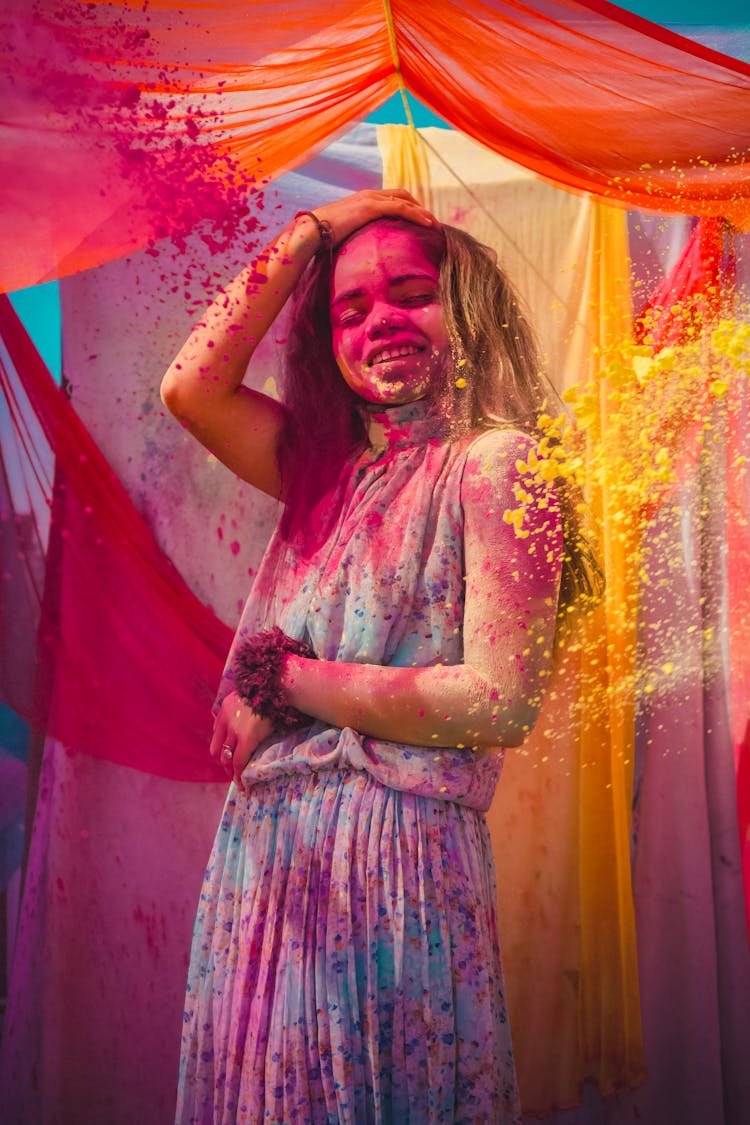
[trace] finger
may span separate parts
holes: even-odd
[[[209,751],[212,756],[224,770],[227,776],[231,776],[233,766],[232,762],[236,744],[236,737],[228,727],[225,721],[217,724],[211,742]]]
[[[226,745],[233,749],[237,741],[237,737],[228,723],[223,710],[219,716],[213,732],[209,748],[210,755],[217,760],[221,760],[222,752]]]
[[[222,744],[225,740],[225,735],[227,731],[226,723],[217,716],[217,722],[215,723],[209,747],[209,752],[210,756],[216,759],[220,758]]]
[[[382,202],[388,214],[394,214],[399,215],[411,221],[415,221],[425,225],[440,225],[439,220],[426,208],[408,192],[400,189],[388,192]]]
[[[407,189],[395,188],[390,189],[383,189],[377,193],[382,197],[391,198],[398,198],[409,201],[421,206],[416,198]]]
[[[222,746],[220,762],[224,771],[229,778],[233,777],[234,767],[234,756],[236,748],[227,743]]]
[[[245,791],[245,787],[242,781],[242,775],[252,756],[252,745],[245,743],[238,743],[233,756],[232,770],[235,783],[240,790]]]

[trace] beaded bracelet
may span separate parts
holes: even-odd
[[[292,654],[311,659],[316,659],[313,649],[307,644],[289,637],[277,626],[269,630],[257,633],[244,642],[238,651],[235,661],[235,684],[238,695],[255,713],[272,721],[276,730],[289,730],[316,721],[286,703],[282,684],[283,663],[286,655]]]
[[[296,213],[294,217],[295,221],[302,217],[311,217],[316,224],[318,230],[320,242],[319,249],[331,249],[333,244],[333,230],[331,224],[326,220],[322,220],[312,211],[304,210]]]

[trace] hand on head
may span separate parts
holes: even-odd
[[[440,226],[440,222],[405,189],[389,189],[385,190],[365,190],[346,196],[339,200],[315,208],[314,213],[320,221],[329,224],[332,234],[332,247],[337,246],[359,228],[378,218],[389,218],[402,219],[425,226]]]

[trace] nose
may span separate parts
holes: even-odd
[[[376,340],[403,326],[407,319],[403,309],[387,300],[379,299],[373,302],[366,319],[365,328],[367,337],[372,340]]]

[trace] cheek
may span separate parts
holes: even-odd
[[[337,363],[340,367],[345,359],[346,353],[346,347],[340,330],[333,329],[331,339],[333,353]]]
[[[332,348],[335,360],[341,373],[346,377],[350,377],[353,370],[354,360],[354,352],[351,341],[348,338],[348,334],[339,329],[332,330]]]
[[[433,323],[431,335],[434,347],[444,353],[450,353],[450,339],[447,327],[441,314]]]

